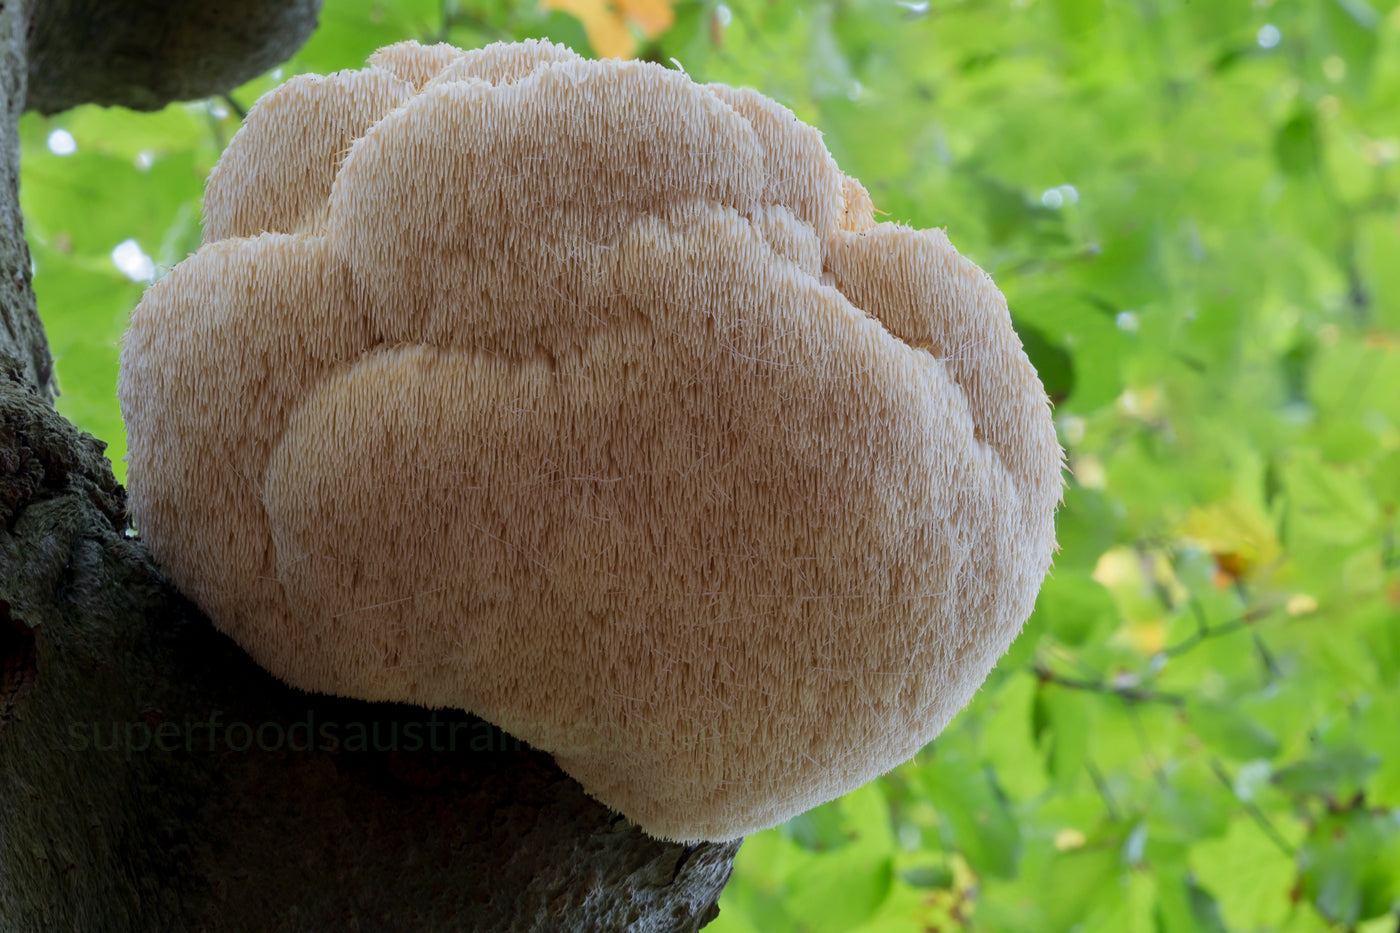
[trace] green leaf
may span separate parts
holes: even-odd
[[[1380,765],[1380,756],[1373,751],[1353,745],[1345,745],[1335,748],[1321,749],[1306,758],[1274,770],[1273,782],[1282,789],[1295,794],[1327,795],[1335,799],[1345,798],[1360,790],[1370,776]]]
[[[1004,797],[993,781],[989,772],[958,753],[938,754],[919,770],[919,777],[926,792],[940,814],[940,827],[946,846],[962,853],[972,868],[979,873],[1006,878],[1014,875],[1020,855],[1020,831]]]
[[[1234,819],[1228,833],[1221,838],[1202,843],[1192,848],[1189,863],[1197,881],[1216,901],[1228,929],[1258,929],[1277,925],[1288,915],[1291,907],[1290,891],[1296,878],[1293,859],[1270,839],[1249,816],[1241,814]]]
[[[1035,613],[1041,616],[1047,631],[1064,644],[1073,647],[1081,645],[1114,627],[1119,615],[1112,597],[1104,587],[1087,574],[1071,572],[1057,573],[1053,571],[1042,586]]]
[[[1344,81],[1349,91],[1356,94],[1363,94],[1367,91],[1379,42],[1378,30],[1382,22],[1380,14],[1365,0],[1325,0],[1320,4],[1325,33],[1330,40],[1330,52],[1344,62],[1346,70]]]
[[[1276,158],[1281,169],[1288,174],[1298,176],[1315,172],[1319,166],[1321,147],[1315,112],[1305,108],[1295,112],[1293,116],[1278,129],[1275,138],[1274,149]]]
[[[1013,320],[1024,349],[1053,404],[1059,404],[1072,394],[1075,384],[1075,373],[1071,354],[1062,346],[1052,343],[1039,328],[1029,324],[1017,322]]]
[[[1032,676],[1017,676],[996,693],[982,739],[982,751],[988,764],[993,768],[997,781],[1011,800],[1017,803],[1035,798],[1046,791],[1047,780],[1033,736],[1033,708],[1038,685]]]
[[[917,888],[934,889],[950,889],[954,883],[954,876],[952,872],[946,865],[940,864],[917,865],[899,872],[899,879],[904,883]]]
[[[858,837],[857,831],[849,824],[840,807],[833,802],[807,811],[792,818],[783,825],[782,832],[805,849],[815,852],[837,849],[849,844]]]
[[[1373,772],[1364,789],[1367,802],[1371,805],[1395,810],[1400,809],[1400,755],[1392,753],[1395,740],[1395,721],[1394,710],[1400,709],[1400,687],[1393,686],[1371,697],[1359,713],[1357,739],[1370,747],[1383,750],[1379,767]],[[1392,631],[1397,628],[1392,614],[1388,626]],[[1387,682],[1393,685],[1398,682],[1394,677]]]
[[[1082,772],[1088,756],[1088,744],[1092,721],[1091,708],[1092,700],[1079,691],[1047,683],[1037,692],[1033,715],[1036,739],[1045,757],[1047,770],[1059,785],[1067,785],[1078,778]]]
[[[1216,753],[1237,760],[1271,758],[1278,753],[1280,746],[1278,738],[1268,729],[1240,709],[1239,705],[1194,698],[1187,706],[1187,714],[1198,735],[1212,746]]]
[[[1219,905],[1209,891],[1201,887],[1194,878],[1187,874],[1183,876],[1164,879],[1159,891],[1156,917],[1158,933],[1227,933],[1227,928],[1221,915]]]
[[[1400,822],[1388,814],[1373,814],[1360,809],[1332,815],[1321,821],[1308,839],[1301,858],[1303,891],[1324,917],[1347,928],[1391,912],[1400,894]]]
[[[870,782],[842,797],[837,803],[848,825],[856,830],[857,838],[852,848],[868,858],[884,858],[894,851],[894,839],[889,801],[880,782]]]
[[[1048,930],[1065,931],[1073,929],[1076,921],[1088,913],[1094,905],[1113,896],[1104,893],[1114,891],[1120,870],[1118,854],[1112,850],[1087,848],[1057,855],[1051,863],[1047,872],[1042,893],[1044,912],[1048,921]]]
[[[1055,562],[1056,571],[1071,570],[1092,572],[1100,557],[1111,548],[1122,542],[1123,513],[1116,502],[1097,489],[1086,488],[1071,478],[1065,488],[1064,503],[1056,517],[1057,536],[1062,549]]]
[[[1053,7],[1065,36],[1079,38],[1095,30],[1103,23],[1106,13],[1105,0],[1053,0]]]
[[[789,906],[795,919],[813,933],[842,933],[864,922],[874,915],[889,894],[893,877],[892,861],[888,858],[871,858],[860,852],[847,850],[836,852],[814,862],[793,876],[789,885]]]
[[[1289,504],[1290,544],[1296,548],[1303,546],[1310,550],[1351,546],[1369,541],[1374,533],[1378,516],[1376,505],[1356,472],[1325,465],[1316,451],[1306,449],[1299,452],[1283,469]]]
[[[1373,466],[1370,473],[1370,486],[1378,501],[1393,511],[1400,506],[1400,449],[1389,453],[1378,459]]]
[[[1075,377],[1071,393],[1061,407],[1069,411],[1090,411],[1116,398],[1122,392],[1123,384],[1120,364],[1128,338],[1114,323],[1114,317],[1093,300],[1084,296],[1062,292],[1017,294],[1008,284],[1008,297],[1016,309],[1020,326],[1037,328],[1051,344],[1059,346],[1070,354]]]
[[[1175,770],[1170,781],[1150,798],[1151,830],[1155,838],[1185,845],[1222,835],[1229,827],[1231,811],[1239,804],[1208,768],[1198,764],[1182,765]]]
[[[985,175],[977,171],[969,171],[969,178],[982,203],[982,214],[994,244],[1004,244],[1018,237],[1032,237],[1059,240],[1053,233],[1047,234],[1046,228],[1057,232],[1061,222],[1060,215],[1031,198],[1030,193],[997,178]]]
[[[360,68],[373,51],[384,45],[409,38],[430,41],[433,33],[441,26],[441,0],[336,0],[325,5],[320,14],[320,25],[293,60],[297,70],[326,74],[345,68]]]

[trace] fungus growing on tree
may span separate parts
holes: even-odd
[[[255,105],[208,180],[204,245],[145,294],[125,338],[119,394],[128,427],[130,503],[135,525],[176,584],[266,669],[301,689],[469,710],[551,754],[591,794],[660,838],[722,840],[767,827],[852,789],[915,754],[966,703],[1027,618],[1052,555],[1061,460],[1045,394],[991,278],[955,251],[943,233],[874,222],[866,190],[838,169],[815,130],[757,92],[705,85],[652,63],[584,60],[558,45],[529,42],[470,51],[405,43],[379,50],[364,71],[293,79]]]

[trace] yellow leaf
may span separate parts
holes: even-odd
[[[580,21],[595,52],[601,57],[629,58],[635,50],[636,40],[615,12],[612,4],[603,0],[543,0],[542,5],[547,9],[556,10],[572,16]]]
[[[1229,500],[1191,509],[1179,532],[1216,556],[1223,572],[1235,578],[1246,575],[1255,567],[1266,566],[1279,559],[1282,552],[1271,522],[1258,508],[1239,500]]]
[[[1084,846],[1087,840],[1085,834],[1077,829],[1069,828],[1063,828],[1054,836],[1054,847],[1060,851],[1066,851]]]
[[[1305,615],[1317,611],[1319,604],[1317,599],[1309,594],[1301,593],[1295,593],[1288,598],[1285,607],[1286,612],[1292,616]]]
[[[673,0],[617,0],[617,6],[622,18],[635,24],[647,38],[655,38],[670,28],[674,20],[672,6]]]
[[[1158,653],[1165,647],[1166,631],[1166,625],[1159,619],[1149,620],[1128,625],[1127,638],[1134,651],[1149,657]]]
[[[674,17],[672,7],[674,0],[542,0],[543,8],[569,14],[580,21],[595,52],[603,58],[628,58],[635,54],[638,46],[637,32],[647,38],[655,38],[672,25]]]

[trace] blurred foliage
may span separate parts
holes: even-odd
[[[556,10],[571,14],[581,22],[593,51],[599,57],[633,57],[642,39],[655,39],[674,24],[672,0],[542,0],[541,6],[548,10]]]
[[[197,246],[201,182],[249,103],[289,73],[356,67],[373,48],[407,36],[470,45],[544,34],[592,54],[627,52],[683,67],[693,78],[756,86],[820,128],[842,168],[865,181],[886,219],[942,228],[1004,288],[1028,351],[1049,387],[1072,471],[1059,524],[1062,550],[1026,630],[973,703],[933,745],[882,780],[744,843],[714,931],[1248,931],[1395,930],[1400,910],[1400,16],[1400,0],[937,0],[925,2],[563,2],[509,7],[455,0],[327,0],[322,27],[295,61],[223,99],[146,114],[88,109],[23,121],[23,204],[38,272],[34,282],[58,364],[62,411],[109,443],[120,473],[123,431],[113,397],[118,337],[141,286],[114,265],[114,247],[166,269]]]

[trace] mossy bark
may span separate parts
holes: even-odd
[[[124,496],[96,439],[77,430],[53,410],[51,364],[35,308],[17,198],[17,122],[37,36],[69,34],[53,19],[63,8],[78,16],[101,4],[48,1],[44,29],[31,29],[20,3],[0,2],[0,312],[0,928],[10,931],[695,930],[713,917],[738,844],[688,847],[654,841],[586,796],[550,759],[466,714],[308,695],[288,688],[260,670],[169,584],[126,524]],[[174,80],[127,101],[150,107],[185,92]],[[267,67],[269,52],[238,47],[257,68]],[[226,85],[247,76],[231,66]],[[279,34],[278,55],[293,51]],[[85,87],[81,76],[58,83]]]

